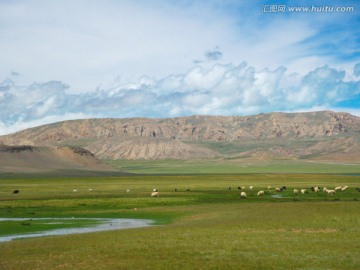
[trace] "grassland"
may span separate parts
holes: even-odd
[[[354,187],[360,187],[360,175],[320,174],[267,174],[154,175],[107,177],[0,178],[0,217],[76,217],[141,218],[152,219],[160,226],[65,236],[25,239],[0,244],[0,269],[189,269],[360,269],[360,214],[360,194]],[[293,188],[309,188],[313,185],[332,187],[349,185],[348,190],[332,195],[311,192],[295,196],[292,192]],[[27,226],[0,222],[0,234],[5,235],[30,229],[41,230],[36,223]],[[262,197],[255,196],[257,191],[268,186],[286,186],[287,190],[281,193],[268,192]],[[247,199],[240,199],[238,186],[255,186],[253,191],[247,190]],[[149,196],[154,187],[160,191],[160,198],[153,198]],[[13,189],[20,189],[20,194],[12,194]],[[74,194],[73,189],[79,190]]]
[[[130,173],[153,174],[234,174],[261,173],[275,173],[279,174],[288,173],[338,173],[348,173],[360,174],[360,164],[356,163],[343,163],[325,162],[306,160],[266,160],[236,159],[202,159],[200,160],[106,160],[106,162],[121,171]]]

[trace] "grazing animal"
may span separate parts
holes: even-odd
[[[130,192],[130,189],[127,189],[126,192]]]
[[[327,192],[327,188],[325,186],[323,189],[323,192]]]
[[[155,191],[151,193],[151,197],[158,197],[159,196],[159,192]]]
[[[306,193],[306,189],[301,189],[301,193],[304,194]]]
[[[246,198],[247,197],[245,192],[241,192],[240,196],[242,197],[240,198]]]
[[[336,190],[327,190],[327,193],[331,195],[332,195],[336,194]]]
[[[294,189],[293,192],[296,196],[298,193],[298,189]]]
[[[155,187],[153,190],[153,192],[157,192],[158,191]]]
[[[231,187],[228,187],[228,190],[231,190]]]
[[[14,189],[13,194],[17,194],[21,191],[18,190],[15,190]]]
[[[241,190],[246,190],[246,188],[247,187],[243,186],[242,185]]]
[[[276,193],[277,192],[281,192],[283,190],[279,188],[275,188]]]
[[[343,188],[341,186],[335,187],[334,191],[335,190],[336,191],[339,191]]]
[[[79,191],[76,189],[73,190],[74,194],[75,193]]]
[[[89,188],[89,192],[93,192],[93,189]]]
[[[286,186],[281,186],[283,187],[280,189],[285,190],[288,188]]]
[[[253,186],[249,186],[249,189],[252,190],[253,188]]]
[[[188,192],[191,190],[189,188],[185,190]]]
[[[261,196],[265,194],[265,192],[263,191],[259,191],[257,194],[257,196]]]
[[[176,187],[174,190],[176,193],[178,191]]]
[[[242,187],[238,186],[238,190],[241,190],[241,188]]]
[[[313,191],[317,193],[320,191],[320,188],[316,186],[316,188],[315,186]]]
[[[268,190],[272,189],[271,188],[271,186],[268,186]]]
[[[340,190],[344,191],[349,187],[347,186],[345,186]]]

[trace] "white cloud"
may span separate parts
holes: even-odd
[[[327,109],[336,108],[337,102],[356,99],[360,92],[360,80],[345,81],[346,72],[326,66],[320,67],[303,76],[287,72],[283,66],[273,70],[265,69],[259,71],[245,63],[237,65],[228,64],[226,65],[216,64],[209,68],[198,66],[183,74],[172,75],[159,79],[142,78],[138,81],[128,82],[118,81],[107,89],[100,89],[96,92],[79,94],[70,94],[66,92],[68,85],[57,81],[20,86],[12,81],[8,80],[0,84],[0,105],[2,109],[0,113],[1,130],[5,133],[33,125],[37,123],[45,123],[51,120],[60,119],[64,120],[68,117],[133,117],[137,116],[152,117],[168,117],[197,114],[224,115],[241,115],[275,111],[295,111],[308,110],[316,108]]]

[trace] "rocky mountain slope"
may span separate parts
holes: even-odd
[[[82,147],[95,154],[97,158],[120,159],[183,159],[220,157],[243,158],[312,158],[327,157],[331,159],[335,156],[348,155],[360,159],[360,118],[347,113],[337,113],[330,111],[297,113],[273,113],[250,116],[193,116],[161,119],[139,118],[115,119],[93,119],[66,121],[29,129],[12,134],[0,137],[0,144],[8,145],[57,146],[71,146]]]

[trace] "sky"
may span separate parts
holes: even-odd
[[[173,117],[193,115],[248,115],[271,112],[300,112],[326,110],[347,112],[360,116],[360,2],[356,0],[236,0],[183,1],[147,0],[51,0],[0,0],[0,136],[28,128],[64,120],[111,117],[115,118],[134,117]]]

